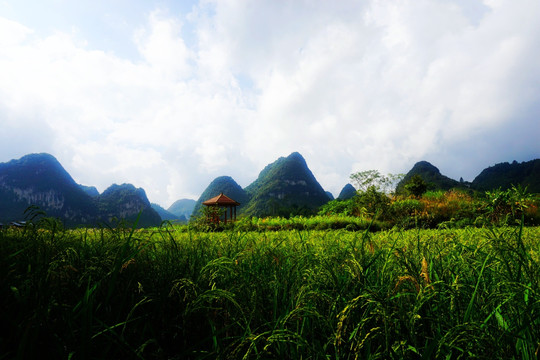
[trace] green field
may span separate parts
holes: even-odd
[[[59,230],[52,220],[47,226],[0,230],[0,301],[1,307],[0,358],[62,358],[80,359],[103,358],[188,359],[210,358],[245,359],[267,358],[328,359],[455,359],[460,358],[537,359],[540,351],[540,228],[519,226],[429,230],[390,230],[386,231],[310,230],[248,231],[231,229],[216,233],[195,231],[187,227],[164,226],[156,229],[132,230],[128,228]]]

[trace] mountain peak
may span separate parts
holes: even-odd
[[[257,179],[245,189],[251,198],[248,206],[244,208],[243,214],[255,216],[276,215],[288,216],[292,213],[304,214],[308,214],[312,212],[319,206],[327,202],[329,198],[315,178],[302,155],[297,152],[293,152],[287,157],[281,157],[274,162],[266,166],[260,173]]]
[[[56,181],[60,179],[63,183],[68,183],[72,186],[76,185],[72,178],[55,157],[47,153],[28,154],[19,159],[15,159],[3,164],[0,168],[4,173],[4,179],[8,181],[14,181],[25,186],[28,184],[35,184],[40,188],[50,188],[50,181]],[[36,183],[38,177],[40,181]]]
[[[346,184],[342,189],[338,197],[339,200],[347,200],[355,196],[356,194],[356,190],[353,185],[349,184]]]
[[[427,161],[420,161],[415,164],[411,170],[411,171],[425,173],[425,172],[429,172],[435,174],[440,174],[440,173],[439,169]]]
[[[298,152],[293,152],[286,158],[290,160],[295,160],[305,162],[305,160],[303,156]]]
[[[160,224],[161,220],[160,216],[151,206],[143,188],[137,188],[131,184],[123,184],[121,185],[113,184],[102,193],[99,197],[99,204],[101,213],[105,216],[105,221],[110,221],[114,217],[119,217],[131,221],[135,221],[140,214],[138,226],[156,226]]]
[[[415,175],[419,175],[428,185],[432,189],[443,190],[447,190],[458,187],[462,187],[464,186],[457,181],[441,174],[438,168],[426,161],[418,161],[413,167],[398,184],[396,188],[396,192],[402,192],[406,183]]]
[[[181,199],[176,201],[166,210],[169,212],[179,217],[183,216],[184,217],[188,219],[189,219],[197,202],[195,201],[197,200],[189,199]]]
[[[48,153],[31,153],[33,154],[28,154],[22,157],[18,160],[11,160],[13,161],[17,161],[25,163],[32,162],[38,162],[43,161],[50,162],[59,163],[57,159],[52,155]]]
[[[88,223],[90,218],[96,216],[96,208],[91,197],[85,193],[62,166],[54,156],[45,153],[27,155],[9,162],[0,164],[0,202],[7,205],[0,213],[0,219],[19,220],[23,217],[24,210],[30,205],[36,205],[46,211],[49,216],[62,217],[67,223]]]
[[[113,185],[100,195],[95,188],[78,185],[55,157],[46,153],[39,153],[24,156],[6,163],[0,163],[0,203],[7,206],[0,206],[0,221],[16,221],[24,218],[24,210],[31,205],[37,205],[50,216],[61,218],[67,225],[95,224],[101,221],[109,221],[114,217],[135,220],[142,210],[138,226],[155,226],[160,224],[161,220],[157,212],[151,209],[150,204],[143,189],[137,189],[132,184]]]

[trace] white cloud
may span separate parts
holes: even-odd
[[[149,29],[143,28],[137,31],[135,37],[135,42],[138,46],[139,51],[147,62],[155,71],[171,81],[178,81],[190,77],[192,73],[191,63],[194,55],[186,46],[181,36],[181,31],[182,23],[177,19],[172,18],[165,13],[158,11],[153,11],[149,17]]]
[[[14,21],[0,17],[0,44],[4,50],[4,51],[8,50],[10,46],[15,46],[20,43],[26,39],[28,35],[32,33],[32,30],[25,26]]]
[[[17,147],[0,146],[5,161],[40,148],[56,155],[78,181],[103,189],[112,183],[129,182],[144,187],[150,199],[167,206],[180,197],[197,197],[214,177],[228,174],[246,187],[266,164],[293,151],[300,151],[323,186],[337,195],[353,171],[377,169],[383,172],[407,172],[416,161],[427,159],[449,176],[471,180],[481,169],[499,161],[527,160],[540,154],[540,148],[532,134],[540,134],[539,124],[540,72],[536,59],[540,58],[540,4],[536,1],[437,1],[425,0],[393,2],[249,2],[231,0],[200,2],[190,14],[176,14],[163,10],[149,11],[146,22],[132,29],[132,38],[141,57],[131,59],[120,57],[114,52],[90,49],[80,32],[41,34],[33,30],[31,25],[0,18],[0,122],[16,136],[0,135],[0,140],[18,139]],[[510,145],[513,133],[523,139],[521,146]],[[36,134],[46,134],[46,142]]]

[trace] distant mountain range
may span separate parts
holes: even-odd
[[[515,161],[512,163],[500,163],[485,169],[471,182],[466,182],[461,179],[457,181],[441,174],[438,168],[426,161],[417,162],[396,187],[396,191],[400,192],[408,181],[415,175],[419,175],[428,185],[428,189],[441,190],[448,190],[454,188],[470,189],[483,192],[484,191],[499,189],[505,190],[511,187],[512,185],[526,187],[529,193],[540,193],[540,159],[535,159],[530,161],[519,163]]]
[[[165,220],[177,223],[187,223],[191,215],[196,204],[196,201],[191,199],[181,199],[174,202],[168,209],[164,209],[164,208],[157,204],[152,203],[151,205],[153,209],[157,211],[163,221]]]
[[[493,189],[500,188],[505,189],[509,188],[513,185],[519,185],[523,187],[527,187],[528,192],[533,193],[540,193],[540,159],[519,163],[515,161],[511,163],[505,162],[494,165],[483,170],[473,181],[470,185],[475,189],[481,191],[487,191]]]
[[[328,202],[331,198],[317,181],[303,158],[299,153],[295,152],[286,157],[281,157],[273,163],[266,166],[260,173],[257,179],[243,190],[230,176],[218,177],[208,186],[199,199],[192,215],[197,215],[203,201],[223,193],[241,204],[238,210],[238,214],[248,216],[288,216],[292,214],[312,215],[322,205]]]
[[[397,185],[396,190],[399,193],[403,191],[404,187],[414,175],[419,175],[428,185],[429,189],[446,190],[453,188],[466,187],[466,185],[441,174],[438,168],[437,168],[427,161],[421,161],[416,163],[413,167]]]
[[[195,206],[196,202],[195,200],[191,199],[181,199],[176,201],[166,210],[170,213],[171,213],[180,218],[184,218],[187,220],[189,220]]]
[[[325,192],[315,178],[301,155],[295,152],[287,157],[283,157],[263,169],[256,180],[243,190],[230,176],[217,177],[207,188],[197,202],[193,215],[197,215],[203,201],[223,193],[241,203],[237,213],[248,216],[261,216],[274,215],[287,216],[293,214],[307,215],[315,212],[318,207],[332,199],[331,195]],[[471,189],[481,191],[500,188],[504,190],[514,184],[528,187],[528,192],[540,193],[540,158],[529,162],[519,163],[515,162],[511,164],[506,163],[498,164],[482,171],[472,182],[457,181],[441,174],[439,170],[427,161],[421,161],[415,164],[398,185],[396,191],[400,191],[413,175],[419,174],[432,190],[447,190],[455,188]],[[344,200],[351,198],[356,194],[356,189],[350,184],[346,184],[341,191],[337,199]]]
[[[151,207],[158,213],[162,221],[169,221],[179,223],[185,223],[187,222],[187,218],[183,215],[177,215],[165,209],[159,205],[154,203],[151,203]]]
[[[243,189],[229,176],[221,176],[212,181],[197,201],[188,199],[178,200],[166,210],[156,204],[150,204],[144,190],[129,184],[113,185],[100,194],[95,187],[78,185],[57,160],[50,154],[30,154],[19,159],[0,164],[0,224],[24,220],[24,212],[31,205],[37,205],[50,216],[60,218],[68,226],[82,225],[91,226],[110,223],[117,219],[125,219],[132,222],[139,217],[138,226],[158,226],[162,220],[187,221],[191,215],[198,215],[202,202],[223,193],[240,203],[237,214],[248,216],[286,216],[298,214],[307,215],[315,213],[319,207],[333,198],[317,181],[301,154],[295,152],[286,157],[282,157],[265,167],[254,182]],[[401,189],[413,175],[418,174],[428,183],[431,189],[463,188],[484,191],[499,188],[505,189],[513,185],[527,186],[529,192],[540,193],[540,158],[522,163],[501,163],[485,169],[471,182],[457,181],[441,174],[437,168],[424,160],[415,164],[398,185],[397,190]],[[354,196],[356,190],[352,185],[346,184],[337,199],[346,199]]]
[[[78,185],[56,159],[50,154],[32,154],[6,163],[0,163],[0,223],[5,223],[24,220],[26,209],[31,205],[36,205],[49,216],[60,218],[67,226],[83,225],[94,226],[100,224],[107,224],[113,222],[115,218],[134,222],[139,216],[138,225],[142,227],[155,226],[161,224],[161,217],[151,207],[144,190],[135,188],[132,184],[112,185],[100,195],[94,187],[90,187]]]

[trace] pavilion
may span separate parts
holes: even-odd
[[[236,221],[236,207],[240,205],[238,202],[228,197],[222,193],[219,195],[203,202],[202,204],[206,206],[212,206],[218,208],[225,208],[225,210],[223,222],[226,224],[228,219],[227,216],[227,212],[229,212],[230,221]],[[218,216],[216,216],[212,219],[212,222],[219,223],[220,220]]]

